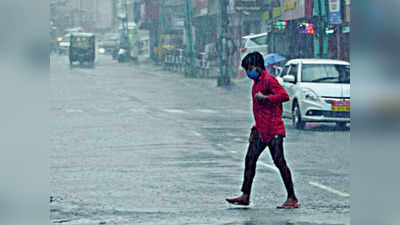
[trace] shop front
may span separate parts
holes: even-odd
[[[312,19],[312,10],[313,2],[310,0],[283,0],[280,7],[276,7],[267,12],[264,13],[264,18],[267,19],[267,30],[269,34],[268,43],[270,53],[279,53],[283,55],[288,59],[297,58],[312,58],[314,55],[314,45],[313,41],[315,37],[315,26]]]

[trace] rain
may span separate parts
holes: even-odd
[[[51,0],[49,8],[49,57],[50,109],[49,192],[50,222],[55,225],[198,224],[241,225],[275,224],[290,225],[350,225],[351,175],[351,160],[350,71],[351,0]]]

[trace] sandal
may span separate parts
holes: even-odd
[[[299,208],[300,206],[300,204],[296,202],[297,203],[290,203],[287,202],[283,203],[281,206],[277,206],[278,209],[284,209]]]
[[[226,201],[232,204],[237,205],[246,205],[246,206],[250,204],[250,201],[249,200],[245,201],[247,200],[243,200],[239,198],[233,198],[229,199],[226,199]]]

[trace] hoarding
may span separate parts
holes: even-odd
[[[329,22],[332,24],[341,24],[342,22],[342,17],[340,0],[329,0]]]
[[[236,0],[235,3],[235,9],[238,11],[249,11],[260,10],[262,9],[263,1],[261,0]]]
[[[285,20],[294,20],[304,18],[310,18],[312,15],[312,10],[313,1],[311,0],[281,0],[282,8],[282,19]]]

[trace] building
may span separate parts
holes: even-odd
[[[266,10],[263,17],[264,30],[270,33],[268,42],[270,52],[277,52],[282,54],[289,58],[328,58],[349,60],[349,50],[350,18],[350,0],[280,0],[279,4]]]
[[[62,18],[63,29],[75,27],[82,27],[85,31],[94,32],[111,29],[113,20],[112,4],[113,0],[62,0],[66,3],[58,8],[56,15]]]

